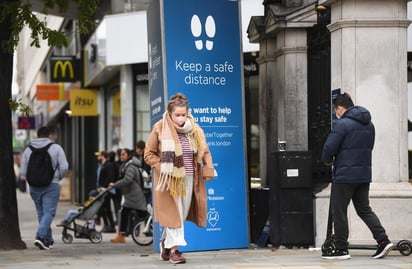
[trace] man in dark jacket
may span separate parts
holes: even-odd
[[[338,119],[333,123],[333,128],[324,145],[322,155],[322,161],[327,165],[333,165],[333,179],[331,199],[331,204],[336,242],[336,251],[330,254],[323,254],[322,257],[326,259],[349,259],[350,257],[348,250],[348,236],[349,232],[348,228],[347,209],[351,199],[358,215],[369,228],[378,244],[378,249],[372,258],[381,258],[387,255],[394,245],[390,241],[385,231],[378,218],[369,205],[369,187],[372,176],[371,161],[372,163],[372,150],[374,145],[375,133],[374,126],[371,121],[371,116],[368,110],[359,106],[354,106],[350,96],[346,92],[336,97],[334,101],[334,108]]]

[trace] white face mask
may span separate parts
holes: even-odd
[[[339,114],[335,112],[335,115],[337,119],[338,119],[342,118],[338,115]]]
[[[335,114],[337,119],[340,119],[344,112],[343,109],[343,107],[337,106],[335,109]]]

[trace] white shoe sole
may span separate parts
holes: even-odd
[[[393,243],[389,243],[383,250],[381,253],[375,256],[373,256],[373,259],[377,259],[385,257],[394,247],[394,244]]]
[[[34,245],[43,250],[47,250],[50,248],[46,246],[46,244],[45,246],[43,242],[39,240],[35,240],[34,243]]]

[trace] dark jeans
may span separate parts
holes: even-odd
[[[147,211],[144,211],[126,207],[122,207],[119,212],[119,223],[118,221],[119,232],[123,233],[128,234],[130,233],[133,225],[134,225],[133,220],[138,220],[147,217],[148,215]]]
[[[349,232],[348,227],[347,209],[351,199],[357,214],[363,221],[371,231],[375,240],[379,242],[387,238],[386,232],[375,213],[372,210],[369,204],[369,183],[341,184],[334,183],[332,186],[332,200],[331,198],[335,238],[336,238],[336,249],[348,249],[348,236]]]
[[[152,205],[152,193],[151,191],[147,193],[145,193],[145,197],[146,203]]]
[[[99,213],[100,213],[100,215],[103,219],[105,228],[110,229],[115,227],[115,223],[113,217],[113,215],[111,209],[111,197],[109,197],[113,194],[108,193],[110,194],[106,196]]]
[[[118,189],[116,189],[116,194],[113,195],[112,193],[111,198],[113,200],[114,210],[115,211],[114,214],[116,216],[116,220],[118,223],[118,220],[117,220],[121,207],[122,194],[120,190]]]

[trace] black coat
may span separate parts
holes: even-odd
[[[360,183],[371,182],[372,174],[371,164],[372,162],[372,150],[374,145],[375,135],[375,128],[371,121],[371,115],[367,109],[359,106],[352,106],[342,116],[342,118],[336,121],[331,132],[328,136],[323,148],[322,157],[323,162],[333,162],[333,183]]]
[[[116,182],[119,178],[119,169],[116,164],[117,163],[107,160],[104,164],[103,162],[100,172],[98,183],[99,187],[107,188],[109,183],[112,182]]]

